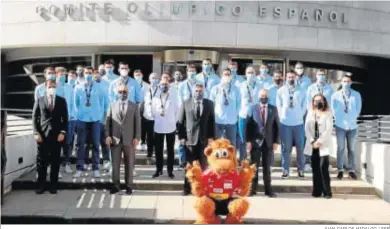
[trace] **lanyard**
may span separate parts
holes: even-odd
[[[249,99],[249,103],[250,103],[254,100],[252,100],[252,96],[249,86],[249,81],[246,86],[247,86],[248,95]],[[252,88],[252,94],[253,92],[253,91],[256,85],[256,82],[254,82],[254,84]]]
[[[190,96],[191,99],[192,97],[192,91],[188,81],[187,82],[187,86]]]
[[[162,94],[164,93],[161,93],[160,96],[161,105],[162,113],[162,117],[164,113],[164,110],[166,103],[167,102],[169,97],[169,93],[168,93],[164,102],[163,101]]]
[[[317,85],[318,93],[321,93],[319,94],[323,95],[323,87],[321,87]]]
[[[86,106],[90,106],[91,105],[90,102],[91,93],[93,84],[91,84],[89,88],[89,92],[87,89],[87,85],[85,86],[86,100],[87,98]]]
[[[156,89],[154,90],[154,93],[152,93],[152,88],[150,88],[150,101],[152,101],[153,97],[156,95],[157,92],[157,86]],[[153,94],[153,95],[152,95]]]
[[[292,108],[294,107],[294,103],[293,98],[294,100],[295,86],[292,90],[291,88],[288,89],[289,93],[289,107]]]
[[[209,76],[204,75],[204,78],[205,88],[207,91],[208,77]]]
[[[342,94],[344,102],[345,107],[344,108],[344,112],[347,113],[348,113],[349,102],[350,96],[351,93],[350,92],[348,96],[347,97],[345,93],[347,92],[342,92]]]
[[[231,88],[231,84],[230,83],[229,88],[227,94],[224,88],[222,89],[223,91],[224,101],[224,105],[227,105],[225,106],[229,105],[229,98],[228,97],[230,93]]]

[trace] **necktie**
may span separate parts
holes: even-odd
[[[199,119],[201,115],[200,108],[200,102],[197,102],[196,115],[197,118]]]
[[[123,121],[124,118],[124,105],[126,104],[122,103],[121,102],[120,116]]]
[[[49,107],[51,113],[54,109],[54,105],[53,96],[52,95],[48,98],[50,98],[49,101],[50,99],[49,104],[50,102]]]
[[[264,125],[265,123],[265,106],[262,106],[261,111],[261,115],[262,119]]]

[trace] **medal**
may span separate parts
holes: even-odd
[[[87,101],[86,105],[84,106],[89,107],[91,106],[91,105],[90,101]]]
[[[229,104],[229,102],[226,98],[224,104],[226,106],[230,105]]]
[[[163,118],[165,114],[164,115],[164,111],[163,110],[160,114]]]
[[[344,112],[347,113],[348,113],[348,109],[349,108],[345,107]]]
[[[289,106],[290,108],[294,108],[294,104],[291,102]]]

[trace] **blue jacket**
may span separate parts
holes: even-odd
[[[204,94],[204,98],[209,98],[209,96],[213,87],[217,86],[220,82],[220,77],[214,73],[213,72],[211,73],[205,78],[205,76],[203,72],[200,73],[196,75],[196,80],[204,84],[204,89],[205,87]]]
[[[278,85],[274,84],[272,84],[268,89],[268,103],[276,107],[276,104],[277,92],[280,87]]]
[[[311,84],[307,90],[306,99],[307,97],[307,108],[308,110],[311,109],[312,101],[313,97],[318,94],[320,94],[324,95],[326,99],[328,104],[330,105],[332,96],[334,91],[332,87],[327,83],[325,83],[323,87],[319,86],[317,83],[313,83],[312,86]]]
[[[246,81],[240,85],[240,89],[241,101],[240,106],[239,117],[243,118],[247,118],[247,117],[250,112],[251,106],[259,102],[259,92],[261,89],[261,85],[256,79],[252,85],[248,85],[248,81]]]
[[[257,76],[257,80],[259,83],[262,90],[264,88],[267,89],[273,84],[273,78],[269,75],[268,74],[263,77],[265,78],[263,78],[259,75]]]
[[[75,113],[79,121],[88,122],[94,122],[101,121],[103,113],[105,112],[104,107],[104,93],[99,85],[95,81],[90,86],[85,83],[77,85],[75,89],[74,104]],[[90,99],[90,106],[87,106],[87,95],[91,89]],[[91,88],[92,85],[92,90]]]
[[[110,84],[107,80],[101,79],[101,81],[99,82],[94,81],[94,84],[98,85],[101,89],[103,94],[104,100],[103,98],[104,103],[103,108],[104,112],[101,114],[102,116],[100,121],[103,123],[105,122],[106,114],[107,110],[108,112],[109,104],[109,88]]]
[[[287,126],[297,126],[303,124],[303,118],[307,108],[306,103],[306,93],[299,86],[295,86],[295,90],[292,94],[292,98],[293,107],[290,107],[290,93],[289,91],[290,85],[283,85],[277,92],[276,104],[277,106],[280,119],[280,123]]]
[[[128,93],[128,100],[134,103],[140,103],[144,100],[141,88],[139,83],[134,79],[130,77],[129,76],[127,81]],[[118,100],[119,96],[117,92],[117,87],[122,83],[122,79],[121,77],[112,82],[110,85],[109,90],[109,97],[110,103],[112,103]],[[127,83],[125,82],[123,82],[123,83]]]
[[[179,94],[179,98],[182,104],[185,100],[186,100],[193,97],[194,89],[194,88],[196,84],[196,80],[192,83],[187,79],[185,80],[179,84],[178,92]]]
[[[344,90],[340,90],[335,92],[332,96],[331,101],[331,106],[334,118],[335,118],[335,124],[336,126],[345,130],[353,130],[357,128],[357,119],[361,112],[362,105],[362,101],[360,93],[350,88],[350,95],[344,95]],[[347,111],[345,109],[347,104]],[[345,102],[344,100],[345,97]]]
[[[306,93],[306,92],[308,88],[312,83],[311,77],[310,79],[308,76],[304,75],[300,78],[297,76],[297,81],[296,79],[297,85],[299,85],[302,90]]]
[[[226,91],[229,103],[225,106],[225,100],[223,91],[222,84],[220,84],[212,88],[210,95],[210,100],[214,102],[215,112],[215,120],[217,124],[224,124],[224,125],[228,124],[232,125],[237,123],[241,104],[241,98],[239,90],[236,86],[230,84],[230,87]]]

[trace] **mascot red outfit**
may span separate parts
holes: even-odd
[[[192,165],[188,164],[187,169],[186,176],[191,184],[191,189],[193,194],[198,197],[195,204],[195,208],[199,215],[196,224],[217,224],[221,223],[221,218],[217,215],[227,215],[225,222],[227,224],[233,224],[242,223],[242,219],[249,207],[249,202],[242,197],[248,196],[250,189],[252,179],[256,170],[255,165],[249,166],[249,161],[243,161],[240,169],[238,169],[235,148],[227,139],[220,139],[215,141],[206,148],[204,153],[207,157],[209,168],[202,173],[199,162],[195,161]],[[237,193],[239,197],[233,196]]]

